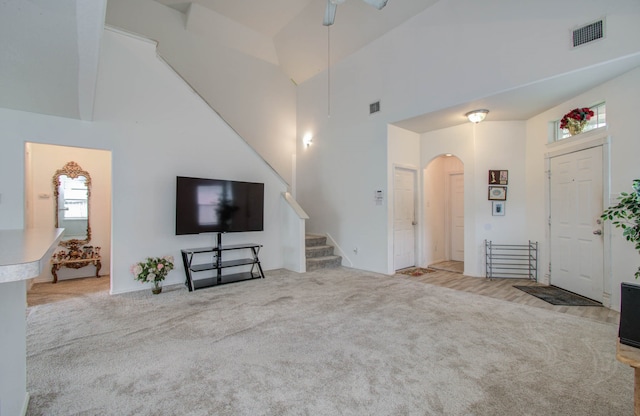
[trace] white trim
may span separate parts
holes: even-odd
[[[581,147],[582,144],[596,142],[603,138],[606,138],[608,133],[607,126],[605,126],[587,131],[563,140],[551,142],[546,144],[547,149],[569,147],[573,148],[575,145],[579,149],[574,151],[584,150],[582,149],[595,146],[593,145],[585,147]],[[546,156],[548,153],[545,154],[545,158]]]
[[[419,169],[416,165],[394,163],[392,167],[392,190],[391,195],[388,195],[387,204],[389,208],[390,218],[390,227],[391,231],[390,240],[390,263],[388,268],[391,274],[395,274],[395,229],[394,225],[395,219],[395,213],[394,209],[395,203],[395,174],[398,169],[404,169],[412,172],[414,176],[414,194],[413,198],[414,206],[414,222],[416,222],[416,226],[414,226],[414,266],[418,266],[422,262],[419,256],[421,252],[421,241],[420,237],[423,229],[423,223],[420,209],[422,205],[418,203],[422,192],[419,192],[421,181],[418,174]]]
[[[289,192],[283,192],[282,195],[285,200],[291,207],[301,220],[302,219],[309,219],[309,217],[303,209],[292,196]]]
[[[158,41],[137,33],[124,29],[107,24],[105,24],[104,29],[115,33],[133,38],[137,40],[146,42],[152,44],[156,47],[158,46]]]
[[[452,170],[445,172],[445,188],[444,192],[445,200],[444,219],[445,223],[444,236],[444,253],[446,261],[453,261],[452,256],[452,233],[453,231],[451,226],[452,220],[451,210],[452,206],[451,195],[451,175],[462,175],[463,181],[463,196],[464,194],[464,170]],[[464,202],[463,204],[463,211],[464,209]],[[464,246],[464,240],[463,242],[463,248]]]
[[[25,396],[21,413],[22,416],[26,416],[30,399],[30,393],[27,391],[25,395]]]
[[[329,241],[330,245],[334,246],[334,254],[342,257],[342,266],[351,267],[353,267],[353,263],[350,258],[346,255],[346,253],[339,245],[333,237],[328,233],[326,233],[326,236]]]

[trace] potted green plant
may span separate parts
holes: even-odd
[[[622,192],[618,199],[618,204],[611,206],[605,210],[601,216],[603,220],[611,221],[614,226],[622,229],[625,239],[633,243],[636,250],[640,252],[640,179],[634,179],[632,185],[634,191],[630,193]],[[625,344],[640,349],[640,310],[640,285],[622,282],[621,286],[620,301],[620,319],[618,335],[620,344]],[[640,277],[640,266],[635,273],[636,280]]]
[[[618,199],[618,204],[611,206],[605,210],[601,216],[602,220],[609,221],[617,228],[621,228],[624,236],[626,240],[631,242],[635,245],[635,249],[640,252],[640,179],[634,179],[632,186],[634,191],[630,193],[622,192]],[[640,278],[640,266],[635,273],[635,279]]]

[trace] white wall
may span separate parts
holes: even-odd
[[[255,41],[256,33],[247,33],[246,37],[239,38],[238,31],[242,30],[241,25],[228,25],[227,30],[233,27],[234,31],[222,36],[209,33],[214,29],[203,30],[203,22],[189,24],[186,15],[152,0],[108,0],[106,22],[158,41],[158,52],[211,106],[218,113],[290,184],[292,180],[292,156],[295,151],[296,125],[296,88],[292,81],[288,79],[276,64],[247,54],[263,44]],[[207,9],[197,7],[194,19],[202,17],[202,13],[215,14]],[[219,24],[214,30],[224,30]],[[218,15],[218,21],[226,19]]]
[[[515,243],[519,244],[526,243],[530,238],[526,235],[525,200],[525,131],[524,122],[495,122],[485,121],[478,124],[467,124],[423,134],[421,140],[421,151],[422,167],[427,168],[433,160],[443,154],[450,153],[459,158],[464,166],[465,208],[465,274],[472,276],[484,276],[484,239],[507,244]],[[505,216],[492,216],[491,203],[488,199],[488,170],[509,170],[509,180]],[[431,172],[427,169],[426,174]]]
[[[302,273],[306,272],[305,234],[307,215],[289,193],[282,195],[281,204],[281,231],[283,238],[283,243],[282,247],[283,255],[283,267],[296,272]]]
[[[386,124],[381,117],[368,115],[368,104],[356,116],[350,112],[343,114],[339,108],[334,109],[330,118],[331,122],[327,124],[327,105],[318,107],[314,104],[323,93],[319,91],[317,96],[304,94],[300,96],[299,107],[313,109],[313,114],[306,114],[298,118],[297,191],[296,197],[310,218],[307,222],[307,232],[329,234],[345,252],[349,253],[352,267],[360,269],[387,273],[387,231],[388,215],[387,204],[390,199],[387,186]],[[313,145],[308,148],[302,147],[302,137],[309,130],[314,136]],[[386,204],[376,205],[374,197],[375,190],[383,190]],[[357,247],[358,255],[353,252]],[[352,115],[355,119],[348,119]]]
[[[174,255],[177,268],[169,274],[166,284],[181,283],[185,281],[179,249],[212,245],[215,235],[175,236],[175,179],[177,175],[227,179],[265,183],[265,232],[226,234],[223,240],[228,243],[253,242],[265,245],[261,253],[262,266],[267,270],[282,267],[281,235],[279,223],[282,192],[286,191],[286,185],[236,133],[225,123],[168,67],[157,58],[154,44],[106,29],[103,40],[97,89],[94,122],[86,122],[4,109],[0,109],[0,141],[3,145],[0,161],[0,173],[11,180],[0,183],[0,229],[22,228],[24,224],[24,142],[42,143],[110,150],[112,154],[112,248],[111,281],[113,293],[145,289],[141,283],[134,280],[129,270],[130,265],[149,256]]]
[[[111,252],[111,155],[108,151],[33,143],[26,143],[27,162],[25,176],[28,190],[25,195],[26,223],[26,228],[54,228],[56,204],[52,179],[56,171],[71,161],[78,163],[91,177],[91,194],[89,204],[89,219],[92,233],[89,245],[101,247],[102,264],[100,275],[106,275],[110,274]],[[90,265],[79,269],[62,268],[57,272],[59,280],[78,277],[95,276],[95,266]],[[52,276],[50,268],[46,267],[43,273],[35,281],[52,281]]]
[[[639,51],[640,3],[632,0],[617,0],[606,2],[550,1],[524,3],[505,0],[477,3],[459,0],[438,3],[331,68],[331,116],[327,117],[327,71],[298,86],[298,143],[307,129],[314,132],[314,146],[304,151],[298,146],[297,198],[310,216],[308,228],[316,232],[330,232],[342,247],[364,246],[354,261],[354,267],[386,273],[390,268],[388,211],[371,203],[372,190],[388,186],[389,155],[387,153],[387,124],[474,100]],[[486,138],[488,143],[505,145],[471,152],[470,125],[458,126],[467,145],[458,154],[465,166],[465,187],[475,198],[466,198],[465,209],[477,220],[467,227],[466,254],[471,256],[466,266],[469,273],[480,276],[482,267],[480,246],[476,243],[485,237],[494,238],[503,227],[511,230],[510,238],[521,240],[527,236],[523,229],[513,230],[502,223],[524,217],[524,173],[514,172],[507,208],[508,216],[499,220],[491,218],[490,204],[486,199],[486,170],[503,161],[514,137],[518,146],[524,146],[524,126],[513,126],[500,133],[510,137]],[[607,17],[607,37],[591,46],[569,51],[570,29],[603,16]],[[422,163],[446,151],[443,141],[438,152],[423,147]],[[381,113],[368,116],[368,105],[381,100]],[[478,133],[490,128],[487,121],[477,127]],[[523,150],[518,148],[518,156],[523,163]],[[476,152],[481,163],[474,167]],[[433,133],[451,136],[450,132]]]
[[[527,122],[526,173],[526,208],[528,233],[538,240],[544,242],[540,263],[544,272],[548,271],[549,254],[546,248],[548,242],[546,218],[547,191],[545,187],[547,180],[545,174],[545,153],[559,149],[557,145],[548,145],[549,133],[549,123],[560,118],[572,108],[587,106],[606,101],[607,113],[607,128],[603,134],[609,137],[609,161],[610,171],[605,174],[609,180],[605,185],[605,191],[609,188],[609,195],[603,198],[613,204],[620,193],[630,191],[632,180],[640,177],[637,158],[640,152],[635,110],[640,107],[640,67],[571,99],[564,103],[534,117]],[[606,223],[604,236],[605,242],[605,282],[604,293],[610,296],[612,309],[620,310],[620,282],[634,282],[634,274],[640,264],[640,256],[631,243],[625,241],[620,230],[612,228]],[[575,140],[586,140],[602,134],[598,132],[588,132],[577,136]]]

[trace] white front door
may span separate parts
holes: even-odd
[[[449,212],[450,224],[450,259],[456,261],[464,261],[464,176],[461,172],[457,174],[450,174],[449,181],[449,194],[450,208]]]
[[[599,218],[603,210],[603,181],[602,146],[550,158],[550,211],[551,249],[550,284],[601,302],[603,298],[604,286],[602,225]]]
[[[416,226],[415,207],[416,171],[411,169],[395,168],[394,179],[394,269],[397,270],[409,267],[415,266],[415,224]]]

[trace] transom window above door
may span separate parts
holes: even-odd
[[[606,103],[602,102],[588,108],[594,112],[594,115],[588,122],[582,131],[582,133],[587,131],[606,126]],[[568,129],[560,129],[561,120],[557,120],[553,122],[553,130],[554,132],[552,140],[554,142],[560,141],[572,137]]]

